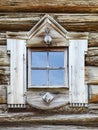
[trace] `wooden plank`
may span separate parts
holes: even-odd
[[[8,39],[7,42],[8,46],[8,50],[9,48],[11,52],[10,53],[11,57],[10,58],[10,84],[8,88],[8,101],[7,101],[9,105],[12,105],[12,107],[19,107],[15,105],[18,105],[23,104],[24,106],[25,102],[25,96],[24,96],[26,89],[26,61],[25,57],[26,55],[26,51],[25,40],[24,40]]]
[[[86,91],[87,87],[85,86],[84,79],[85,81],[84,74],[84,55],[86,50],[87,52],[87,40],[70,40],[69,43],[69,85],[70,89],[69,87],[70,91],[70,103],[87,103],[87,89]]]

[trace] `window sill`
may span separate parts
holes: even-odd
[[[67,86],[29,86],[28,89],[31,88],[70,88]]]

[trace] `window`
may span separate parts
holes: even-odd
[[[34,88],[34,87],[38,88],[43,87],[43,88],[47,87],[45,88],[52,87],[63,87],[67,86],[67,76],[66,78],[67,74],[67,49],[44,49],[46,50],[42,49],[38,50],[39,49],[34,50],[36,49],[29,49],[28,52],[28,64],[29,62],[28,67],[28,87],[30,88]]]

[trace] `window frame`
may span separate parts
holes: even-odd
[[[27,52],[28,56],[27,55],[28,59],[27,62],[28,60],[28,88],[68,88],[68,48],[67,47],[63,47],[62,49],[62,47],[58,48],[52,48],[48,47],[50,48],[28,48],[28,52],[27,50],[28,54]],[[64,85],[55,85],[47,86],[49,85],[42,86],[38,85],[32,86],[31,83],[31,73],[32,69],[30,68],[32,68],[31,63],[32,63],[31,59],[32,51],[35,52],[48,52],[46,51],[53,52],[62,52],[60,51],[64,52]]]

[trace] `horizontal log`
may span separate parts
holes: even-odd
[[[84,33],[84,30],[88,32],[93,31],[98,31],[98,18],[96,14],[50,14],[53,18],[63,26],[66,30],[71,31],[83,31]],[[0,13],[0,31],[27,31],[31,29],[45,14],[40,14],[36,13],[38,14],[30,13],[14,13],[16,14],[10,13]]]
[[[90,66],[86,66],[85,69],[85,77],[87,84],[92,85],[98,85],[98,67]]]
[[[62,13],[69,12],[84,12],[82,13],[87,12],[98,12],[98,2],[97,0],[93,1],[95,0],[88,0],[90,1],[84,0],[75,0],[77,1],[69,0],[71,1],[67,0],[59,0],[61,1],[56,0],[52,1],[50,0],[44,1],[46,0],[34,0],[36,1],[30,0],[31,1],[23,0],[19,1],[13,0],[1,0],[0,3],[0,12],[26,12],[26,11],[31,12],[46,12],[44,13],[53,12],[64,12]]]
[[[63,23],[60,24],[68,31],[72,31],[83,32],[85,31],[86,32],[93,32],[93,31],[97,32],[98,30],[98,23],[81,23],[75,22],[77,23],[65,23],[61,24]],[[29,31],[36,23],[31,22],[33,23],[25,23],[19,22],[21,23],[17,22],[19,23],[12,22],[14,23],[9,23],[8,21],[7,25],[5,22],[3,25],[3,21],[1,25],[0,23],[0,31]]]
[[[6,46],[2,46],[4,45],[0,46],[0,66],[9,66],[10,64],[9,56],[7,54],[7,50]]]
[[[98,47],[98,33],[89,33],[89,47]]]
[[[87,56],[88,57],[93,57],[94,59],[94,56],[98,56],[98,47],[91,47],[88,49]]]
[[[89,91],[89,103],[98,103],[98,85],[89,85],[88,89]],[[93,107],[93,109],[94,109],[94,108]]]
[[[98,66],[98,47],[89,47],[86,57],[85,63],[87,64],[85,65],[92,66]]]
[[[82,23],[91,22],[98,22],[98,15],[95,13],[92,14],[88,13],[84,13],[86,14],[82,13],[81,14],[79,13],[65,13],[67,14],[61,13],[49,13],[49,15],[53,17],[57,22],[62,23],[73,23],[80,22],[78,23],[84,22]],[[14,23],[22,22],[25,23],[27,22],[30,23],[28,22],[33,23],[37,22],[46,14],[44,13],[26,13],[28,12],[22,13],[1,13],[0,11],[0,22],[1,24],[5,23],[6,24],[15,22]]]
[[[0,85],[0,104],[8,103],[7,102],[7,86],[3,85]]]
[[[0,45],[5,45],[6,43],[6,33],[0,33]]]
[[[1,67],[0,65],[0,85],[8,85],[10,81],[10,72],[9,67]]]
[[[88,66],[98,66],[98,56],[94,56],[90,57],[86,57],[85,64]]]

